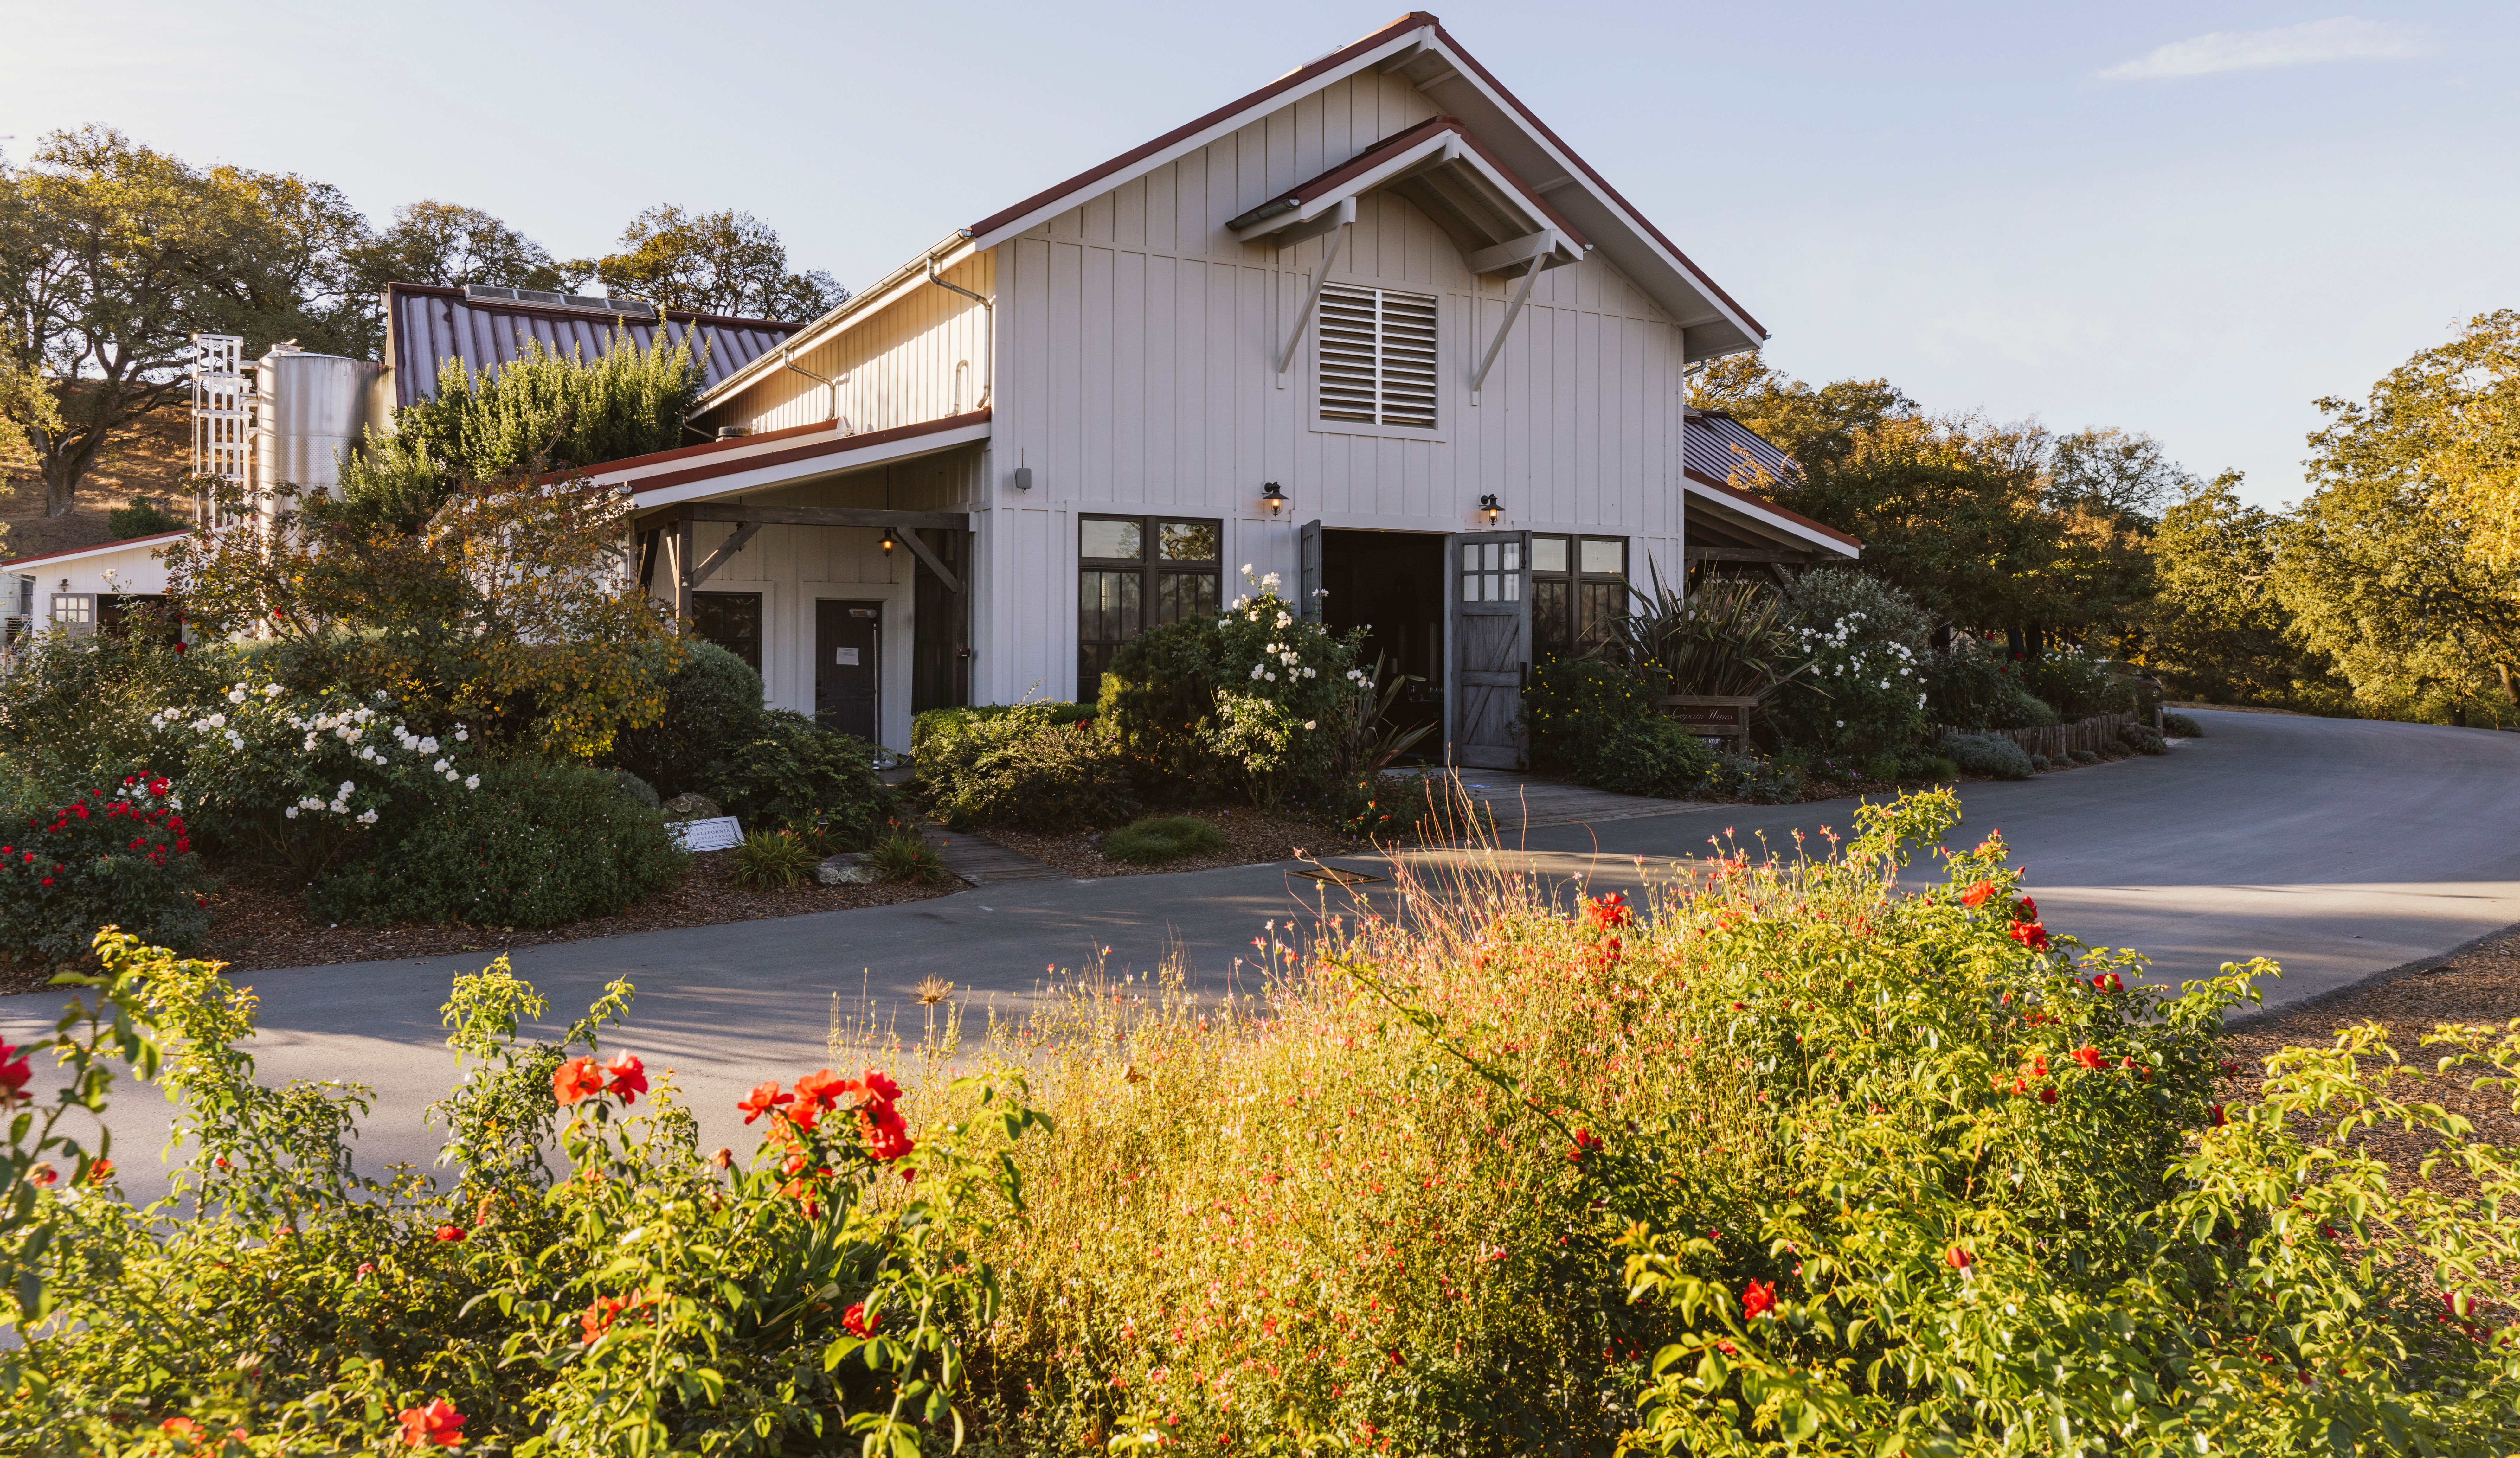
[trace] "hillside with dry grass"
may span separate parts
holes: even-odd
[[[158,496],[181,515],[177,503],[190,469],[190,408],[178,403],[144,417],[108,446],[82,483],[71,514],[61,518],[46,518],[44,482],[31,464],[12,467],[0,481],[0,522],[7,526],[6,538],[0,538],[0,560],[104,544],[114,539],[108,525],[109,513],[144,496]]]

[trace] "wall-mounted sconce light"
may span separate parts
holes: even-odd
[[[1497,494],[1489,493],[1480,498],[1478,509],[1489,526],[1494,527],[1500,520],[1503,509]]]
[[[1273,517],[1279,515],[1287,503],[1286,495],[1277,482],[1269,482],[1264,485],[1262,503],[1268,507]]]

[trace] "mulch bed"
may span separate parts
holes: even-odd
[[[257,868],[224,868],[221,889],[210,896],[213,922],[202,953],[238,972],[470,952],[489,956],[518,948],[683,927],[720,924],[917,901],[965,889],[959,879],[940,886],[894,884],[825,886],[813,883],[783,891],[755,892],[734,883],[732,851],[696,855],[693,869],[681,884],[618,914],[535,930],[404,924],[382,928],[329,925],[313,920],[287,877]],[[0,973],[0,993],[38,991],[49,981],[49,973],[20,969]]]
[[[1278,817],[1251,810],[1192,810],[1180,813],[1213,823],[1229,843],[1227,851],[1148,865],[1104,860],[1095,843],[1096,836],[1088,832],[1058,833],[990,830],[985,838],[1078,879],[1217,868],[1293,859],[1298,848],[1311,857],[1369,853],[1376,849],[1368,842],[1352,839],[1313,822]]]

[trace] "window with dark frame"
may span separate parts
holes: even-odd
[[[1148,628],[1221,610],[1222,521],[1092,514],[1079,517],[1078,698],[1085,703],[1099,699],[1100,679],[1121,646]]]
[[[762,667],[763,594],[755,593],[696,593],[693,599],[694,629],[698,637],[739,656],[758,674]]]
[[[1570,654],[1585,651],[1608,641],[1614,622],[1627,611],[1627,540],[1623,538],[1535,534],[1531,540],[1532,573],[1532,628],[1535,646],[1544,653]]]

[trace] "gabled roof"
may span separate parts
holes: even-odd
[[[583,480],[596,487],[630,489],[639,509],[745,492],[779,488],[840,472],[941,453],[987,440],[991,427],[991,411],[984,409],[897,427],[841,436],[834,421],[823,421],[605,463],[583,471],[557,473],[551,479]]]
[[[988,248],[1120,184],[1187,155],[1336,79],[1372,68],[1403,74],[1476,136],[1495,159],[1523,178],[1631,280],[1685,326],[1690,359],[1709,358],[1754,346],[1768,335],[1760,325],[1461,46],[1430,13],[1411,12],[1374,32],[1209,113],[970,225],[964,233],[976,248]]]
[[[1332,212],[1341,202],[1383,189],[1407,199],[1452,240],[1475,273],[1516,274],[1536,262],[1542,269],[1575,261],[1591,245],[1582,233],[1552,208],[1541,195],[1504,166],[1458,117],[1438,116],[1379,142],[1352,158],[1226,223],[1240,240],[1308,238],[1336,223]]]
[[[681,343],[695,333],[705,344],[704,388],[718,384],[805,328],[802,324],[669,311],[659,319],[575,307],[558,307],[527,301],[471,296],[461,287],[393,283],[386,287],[386,364],[392,367],[397,406],[435,398],[439,372],[445,359],[459,358],[473,372],[505,365],[524,353],[528,340],[564,357],[577,352],[591,359],[604,354],[616,328],[626,329],[643,349],[651,345],[661,327],[669,343]]]
[[[41,564],[55,564],[171,543],[190,534],[188,530],[177,530],[124,539],[94,546],[67,549],[0,561],[0,570],[15,570]]]

